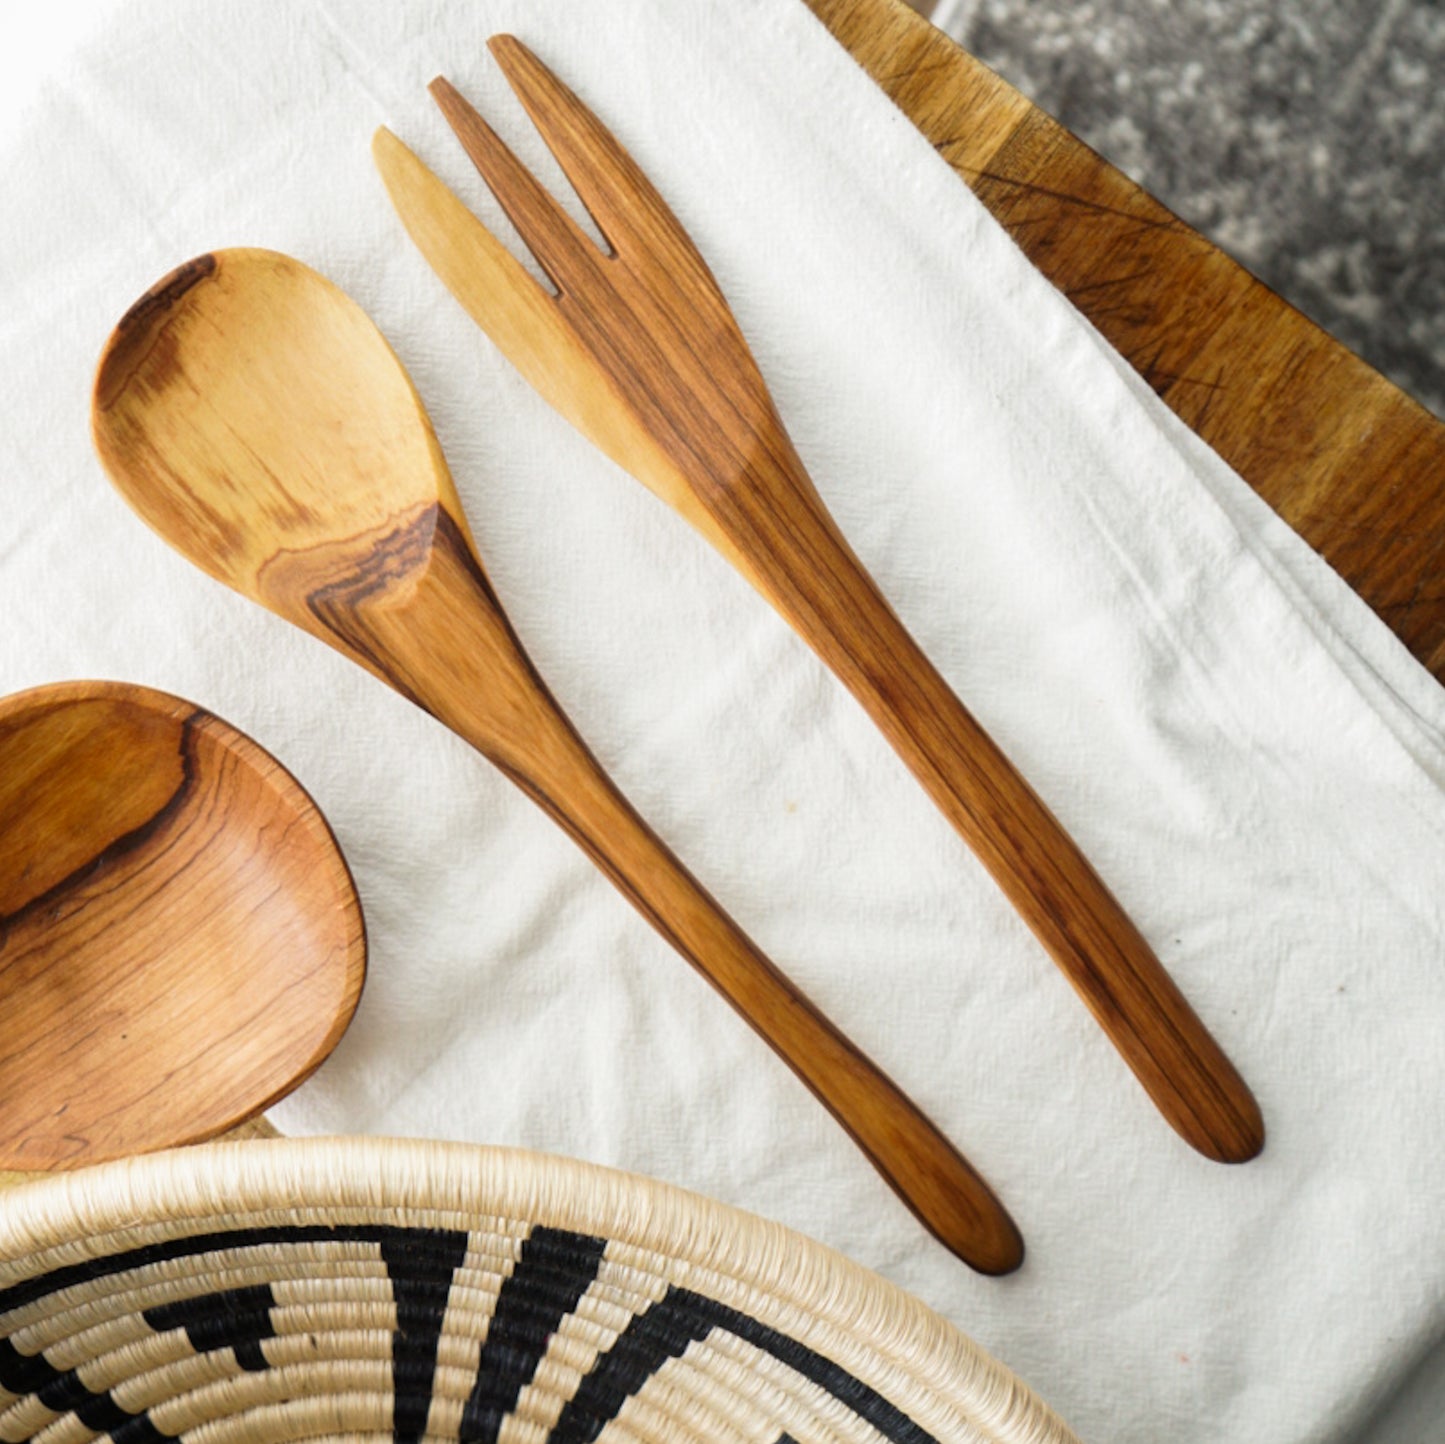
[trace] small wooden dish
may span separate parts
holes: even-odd
[[[259,746],[220,719],[178,698],[132,684],[83,681],[40,687],[0,700],[0,1054],[0,1168],[60,1169],[214,1136],[274,1102],[313,1072],[339,1041],[356,1007],[365,973],[365,936],[360,904],[347,866],[324,818],[299,783]]]

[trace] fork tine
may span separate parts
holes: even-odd
[[[679,252],[700,265],[704,265],[690,238],[636,162],[594,114],[524,43],[509,33],[490,37],[487,47],[603,235],[618,255],[632,249],[677,263]]]
[[[384,126],[375,133],[372,146],[374,161],[400,218],[435,272],[517,369],[546,399],[559,406],[554,379],[559,373],[559,357],[575,345],[552,296],[516,258],[403,142]]]
[[[428,89],[461,144],[544,271],[561,292],[569,291],[569,283],[594,272],[604,258],[598,248],[520,161],[483,118],[444,77],[435,78]]]

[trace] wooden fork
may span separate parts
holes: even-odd
[[[768,599],[853,692],[1069,978],[1165,1117],[1192,1146],[1219,1162],[1246,1161],[1263,1147],[1263,1119],[1251,1093],[1114,898],[1052,814],[952,692],[899,621],[825,509],[787,434],[738,325],[702,257],[638,166],[589,110],[516,38],[502,35],[488,46],[611,248],[605,253],[582,231],[453,88],[439,77],[430,88],[450,125],[558,292],[551,295],[410,150],[383,127],[372,152],[397,211],[424,256],[459,301],[532,385],[588,438],[689,520]]]

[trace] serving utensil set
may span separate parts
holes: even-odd
[[[355,303],[302,264],[269,252],[238,250],[201,257],[166,277],[121,320],[100,362],[93,415],[95,443],[111,478],[141,517],[201,568],[347,654],[472,743],[556,819],[663,935],[726,996],[823,1102],[928,1229],[975,1269],[1000,1274],[1022,1261],[1020,1234],[988,1186],[912,1103],[789,983],[647,827],[599,766],[528,659],[485,573],[434,432],[401,364]],[[1209,1159],[1243,1162],[1263,1147],[1261,1114],[1249,1090],[1077,846],[922,654],[830,518],[787,433],[739,328],[703,258],[635,163],[587,108],[518,40],[502,35],[489,48],[606,240],[604,250],[580,229],[446,80],[431,87],[440,109],[555,289],[541,285],[401,141],[384,129],[374,138],[374,159],[403,224],[434,271],[525,378],[590,440],[686,517],[771,603],[859,700],[1063,971],[1172,1127]]]

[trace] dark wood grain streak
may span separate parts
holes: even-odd
[[[1043,273],[1059,287],[1174,410],[1328,561],[1437,678],[1445,681],[1445,425],[1337,342],[899,0],[805,0],[809,7],[931,142]]]
[[[10,899],[10,910],[0,912],[0,949],[13,933],[45,911],[50,915],[41,925],[61,917],[80,892],[100,874],[107,874],[107,887],[115,888],[114,871],[129,852],[150,848],[175,814],[186,805],[198,779],[196,728],[208,714],[197,711],[179,720],[176,755],[180,770],[174,790],[147,814],[109,842],[103,829],[87,841],[83,860],[75,861],[72,870],[17,905]],[[27,890],[43,875],[42,869],[27,865],[12,882]],[[4,753],[5,742],[14,740],[13,729],[8,737],[0,736],[0,756]],[[161,765],[154,768],[156,776],[165,776],[169,769]],[[27,830],[27,838],[33,840],[38,835]],[[34,806],[33,795],[24,801]]]
[[[707,265],[657,192],[594,115],[517,39],[499,35],[489,48],[613,250],[606,257],[517,161],[482,118],[442,79],[432,91],[461,143],[558,290],[547,295],[399,141],[382,131],[373,149],[403,222],[443,280],[528,379],[587,436],[693,523],[779,611],[851,690],[1068,977],[1166,1119],[1192,1146],[1219,1162],[1246,1161],[1263,1146],[1263,1124],[1253,1096],[1138,932],[1061,826],[949,688],[896,617],[829,516],[784,428],[739,328]]]
[[[985,1182],[919,1109],[806,999],[737,926],[623,798],[550,695],[505,615],[476,552],[444,459],[405,371],[365,315],[341,292],[299,263],[267,251],[219,252],[206,282],[182,290],[165,322],[169,350],[156,372],[134,363],[135,347],[120,333],[101,360],[93,417],[96,446],[115,484],[145,520],[205,570],[333,646],[417,703],[492,760],[564,828],[656,929],[728,999],[830,1111],[933,1235],[979,1271],[1004,1272],[1019,1266],[1024,1248],[1017,1229]],[[124,364],[125,383],[112,385],[111,365]]]
[[[7,1024],[0,1036],[0,1165],[12,1168],[58,1168],[213,1136],[255,1113],[310,1074],[335,1045],[353,1012],[365,974],[365,933],[351,879],[323,819],[298,785],[257,746],[204,710],[148,689],[115,683],[65,683],[0,699],[0,1004]]]
[[[113,389],[123,387],[132,371],[145,361],[154,375],[165,368],[151,352],[163,342],[165,321],[186,291],[209,275],[214,270],[214,258],[207,254],[193,259],[135,302],[117,326],[117,332],[126,338],[125,349],[117,351],[107,374],[107,385]]]

